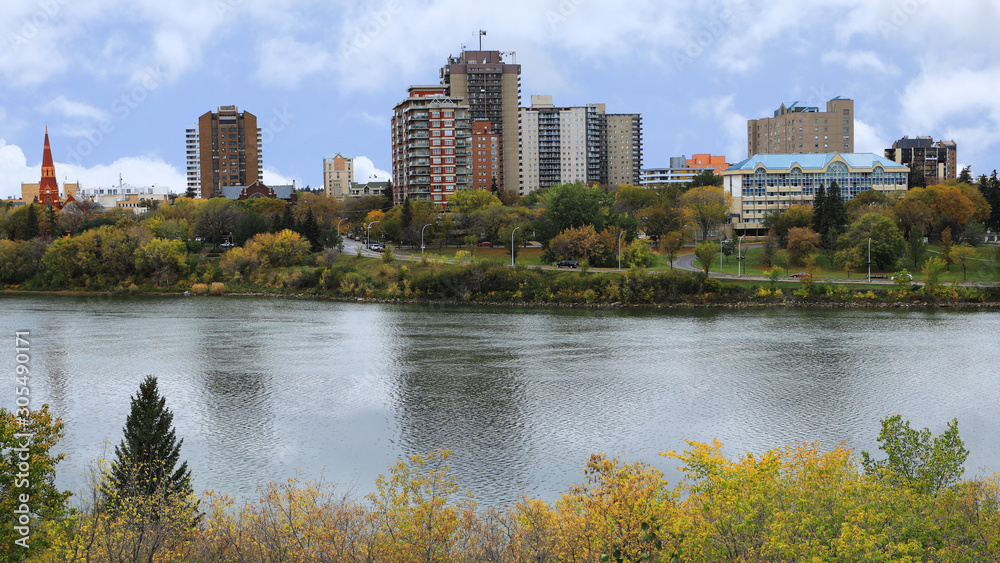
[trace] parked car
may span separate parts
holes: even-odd
[[[792,274],[791,277],[796,278],[811,278],[811,274],[806,272],[800,272],[798,273]]]
[[[374,243],[370,245],[369,245],[368,249],[375,252],[384,252],[384,247],[382,244],[378,243]]]
[[[565,267],[570,268],[578,268],[579,262],[575,260],[562,260],[556,263],[557,268],[561,268]]]
[[[482,247],[491,248],[493,244],[489,241],[481,241],[483,242],[479,242],[475,245],[478,247]]]

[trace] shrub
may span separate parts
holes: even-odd
[[[197,283],[191,286],[191,293],[195,295],[204,295],[209,292],[209,288],[207,284],[201,283]]]
[[[210,286],[209,293],[213,295],[222,295],[225,291],[225,285],[220,282],[213,282]]]

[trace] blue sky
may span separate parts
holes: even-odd
[[[126,183],[184,189],[184,131],[203,113],[231,103],[257,115],[264,130],[265,182],[320,186],[323,158],[338,153],[356,157],[359,181],[390,168],[389,118],[410,84],[434,84],[446,56],[477,44],[479,28],[487,30],[483,48],[513,52],[522,69],[522,105],[529,105],[531,94],[552,94],[557,105],[605,103],[609,112],[642,113],[644,125],[644,167],[666,166],[670,157],[710,151],[734,163],[746,157],[746,119],[770,116],[782,102],[801,100],[819,106],[838,94],[856,102],[856,151],[880,153],[902,135],[955,139],[960,163],[971,165],[977,175],[1000,167],[1000,4],[992,0],[773,0],[631,1],[599,0],[515,0],[480,2],[449,0],[283,0],[5,0],[0,7],[0,197],[19,196],[19,183],[39,180],[44,127],[48,124],[59,178],[94,187],[116,185],[120,174]]]

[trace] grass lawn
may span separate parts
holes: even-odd
[[[967,267],[967,281],[1000,281],[1000,264],[997,260],[998,247],[981,247],[977,249],[978,259],[971,262]],[[814,267],[788,265],[785,276],[799,272],[810,272],[817,280],[829,278],[843,279],[848,278],[861,278],[867,276],[867,268],[860,271],[853,270],[849,272],[842,268],[831,266],[825,253],[817,253]],[[770,272],[770,268],[761,265],[760,259],[764,249],[752,248],[743,252],[746,256],[743,267],[743,275],[758,276],[767,276]],[[882,271],[873,265],[871,274],[890,276],[897,271],[906,269],[919,281],[926,279],[920,268],[913,268],[913,260],[901,259],[894,270]],[[951,264],[950,269],[941,276],[941,283],[947,283],[964,281],[961,264]],[[736,275],[738,266],[734,255],[723,259],[722,272]],[[930,257],[939,256],[940,248],[936,245],[929,245],[921,263]],[[710,270],[719,272],[719,264],[717,259]]]

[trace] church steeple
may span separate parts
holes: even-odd
[[[45,133],[41,179],[39,185],[39,203],[43,205],[51,205],[57,209],[61,209],[63,203],[60,197],[51,150],[47,128],[46,126]]]

